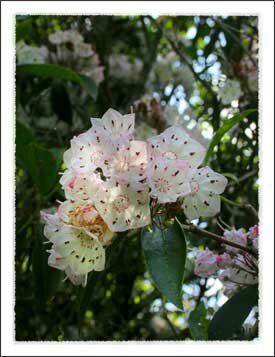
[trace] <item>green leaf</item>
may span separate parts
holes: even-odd
[[[39,223],[34,230],[34,245],[32,255],[32,270],[34,279],[35,289],[35,293],[40,304],[40,305],[44,305],[48,299],[52,297],[58,289],[62,276],[62,272],[56,269],[52,268],[48,266],[48,259],[49,253],[46,252],[47,246],[43,244],[44,240],[43,230],[43,226]]]
[[[42,194],[48,193],[53,187],[57,181],[57,166],[55,158],[51,151],[40,146],[36,143],[32,143],[27,145],[23,154],[23,161],[24,165],[31,175],[34,182]]]
[[[156,286],[165,297],[180,309],[182,309],[182,301],[181,292],[183,279],[184,275],[186,255],[186,244],[184,234],[180,224],[176,218],[173,225],[162,230],[156,227],[151,231],[147,229],[142,229],[142,247],[147,268]]]
[[[58,173],[63,162],[63,159],[64,149],[60,148],[53,148],[49,149],[49,150],[53,155],[55,159],[56,163],[56,172]]]
[[[41,77],[52,78],[59,79],[67,81],[71,81],[79,84],[89,93],[91,97],[95,100],[97,96],[97,87],[94,81],[89,78],[89,77],[79,74],[72,70],[68,68],[53,64],[21,64],[17,66],[16,71],[19,75],[21,73]]]
[[[239,113],[235,115],[231,118],[226,120],[223,126],[220,127],[215,134],[208,147],[206,155],[204,159],[204,161],[203,165],[207,165],[207,164],[212,153],[215,147],[220,141],[225,134],[227,132],[234,126],[246,117],[253,113],[257,111],[256,109],[250,109],[240,113]]]
[[[43,195],[50,191],[58,181],[58,173],[60,165],[61,155],[60,149],[50,150],[45,148],[35,141],[30,130],[23,124],[17,121],[16,126],[16,158],[18,162],[31,176],[34,183]]]
[[[31,129],[29,128],[24,124],[18,120],[16,122],[16,149],[19,150],[30,143],[35,140],[33,135]]]
[[[203,302],[201,301],[196,307],[190,314],[188,322],[189,324],[189,330],[191,335],[194,340],[207,340],[208,338],[208,334],[207,332],[210,321],[206,319],[206,317],[207,311]]]
[[[246,288],[242,290],[230,299],[217,311],[212,320],[208,331],[209,339],[214,340],[235,340],[240,333],[241,328],[245,320],[250,312],[252,308],[258,304],[258,285],[254,285]]]

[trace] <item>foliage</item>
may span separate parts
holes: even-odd
[[[195,255],[206,247],[222,252],[221,244],[206,237],[199,237],[191,232],[183,232],[177,221],[161,229],[155,224],[150,232],[144,230],[141,237],[138,230],[120,233],[107,249],[105,271],[90,273],[86,288],[76,287],[66,281],[62,282],[63,274],[47,265],[48,254],[42,233],[40,211],[46,207],[51,213],[64,196],[59,183],[59,173],[65,169],[62,157],[72,137],[88,129],[90,125],[90,117],[100,117],[110,107],[127,114],[132,106],[136,114],[137,136],[148,137],[159,133],[169,126],[179,122],[188,130],[208,149],[205,161],[216,171],[228,177],[229,181],[219,217],[197,219],[197,226],[217,234],[222,234],[217,222],[225,222],[232,227],[251,227],[256,223],[253,215],[248,214],[240,203],[245,202],[258,208],[258,125],[257,48],[258,34],[256,17],[231,16],[227,17],[207,16],[44,16],[18,16],[16,20],[16,40],[18,49],[21,40],[30,47],[46,48],[51,57],[42,58],[40,63],[19,63],[17,54],[16,87],[16,285],[16,341],[53,340],[178,340],[235,339],[245,339],[241,326],[253,306],[257,305],[256,287],[242,290],[220,307],[225,301],[222,288],[212,289],[217,282],[198,278],[193,271]],[[54,62],[55,45],[49,41],[49,34],[70,29],[78,31],[97,56],[95,67],[100,72],[104,66],[104,78],[97,77],[69,61]],[[238,97],[230,97],[232,88],[226,88],[227,79],[237,81],[240,87]],[[180,222],[185,225],[186,219],[172,204],[167,206],[166,218],[175,211]],[[123,70],[115,66],[117,57],[124,65]],[[70,45],[66,45],[65,53],[72,50]],[[230,201],[239,203],[231,206]],[[229,96],[232,100],[226,105]]]

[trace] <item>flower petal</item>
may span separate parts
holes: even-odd
[[[172,159],[176,159],[185,160],[189,162],[192,167],[197,167],[202,163],[205,153],[205,148],[199,143],[190,137],[184,129],[180,126],[172,126],[165,130],[163,133],[148,140],[149,144],[149,155],[151,159],[156,158],[160,156]]]
[[[131,183],[120,184],[116,182],[111,181],[106,182],[103,188],[98,191],[95,204],[96,208],[108,226],[110,230],[115,232],[124,231],[131,229],[139,228],[148,225],[150,222],[150,213],[149,200],[148,187],[140,184],[139,185]]]
[[[212,193],[220,194],[224,191],[228,181],[224,176],[215,172],[210,168],[208,167],[203,167],[205,168],[198,169],[196,174],[195,179],[203,189],[205,191],[214,192]]]
[[[170,202],[175,202],[178,197],[186,195],[190,193],[191,191],[190,181],[195,171],[190,166],[188,162],[183,160],[172,160],[161,158],[148,165],[147,174],[148,184],[151,189],[151,196],[157,198],[159,202],[163,203]]]
[[[126,140],[131,138],[134,131],[135,114],[122,115],[114,109],[110,108],[103,116],[102,119],[95,118],[91,118],[91,120],[93,127],[98,129],[100,128],[104,130],[107,134],[111,136],[114,141],[119,139]]]

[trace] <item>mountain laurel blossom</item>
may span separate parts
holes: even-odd
[[[210,217],[216,215],[220,210],[220,195],[224,190],[227,184],[227,179],[223,176],[215,172],[208,167],[197,169],[197,170],[190,184],[191,186],[191,193],[184,198],[182,207],[186,216],[190,220],[201,217]]]
[[[105,247],[112,243],[116,233],[144,227],[151,223],[151,212],[150,203],[152,198],[160,204],[183,201],[183,210],[189,220],[203,216],[212,216],[218,213],[220,208],[220,195],[224,190],[227,182],[226,178],[207,167],[200,169],[205,153],[205,148],[195,140],[180,126],[173,126],[167,129],[161,134],[144,141],[134,140],[135,114],[123,115],[113,109],[109,109],[101,118],[91,118],[92,127],[85,132],[73,138],[70,143],[70,148],[64,152],[63,160],[66,168],[61,177],[60,182],[65,194],[65,202],[60,202],[56,213],[52,215],[41,211],[42,218],[45,222],[44,234],[52,244],[48,264],[57,269],[63,270],[73,284],[85,286],[88,272],[104,270],[105,264]],[[201,256],[201,266],[196,271],[204,275],[215,272],[218,268],[227,264],[229,257],[223,255],[216,257],[209,250],[206,255]],[[57,44],[61,41],[74,41],[73,34],[60,34],[51,37],[51,41]]]
[[[236,293],[239,290],[249,285],[255,284],[258,282],[257,259],[248,253],[244,252],[237,248],[234,248],[226,244],[224,247],[226,251],[225,253],[218,255],[207,249],[203,251],[197,256],[195,264],[194,273],[199,276],[204,278],[209,276],[216,275],[223,284],[224,286],[224,293],[229,297]],[[224,233],[224,237],[230,241],[241,244],[245,246],[249,245],[248,239],[252,240],[252,244],[255,250],[258,251],[258,241],[259,229],[257,225],[250,228],[247,233],[242,229],[238,229],[226,230]]]

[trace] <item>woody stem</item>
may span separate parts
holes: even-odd
[[[251,213],[258,219],[258,213],[257,211],[251,204],[247,203],[239,203],[232,201],[227,198],[226,198],[223,196],[221,196],[221,200],[227,204],[233,206],[246,209],[248,211]]]
[[[254,250],[249,247],[244,246],[235,242],[229,241],[221,236],[218,235],[214,233],[206,231],[206,230],[198,228],[198,227],[192,224],[189,225],[181,224],[182,228],[187,231],[191,232],[200,236],[207,237],[216,241],[220,243],[228,245],[246,252],[256,258],[258,257],[258,255]]]

